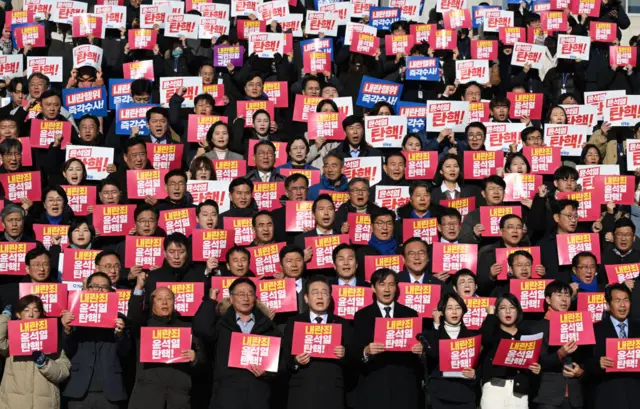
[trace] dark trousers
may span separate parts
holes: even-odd
[[[565,398],[560,406],[544,405],[540,405],[539,404],[538,409],[582,409],[582,407],[576,407],[572,406],[568,398]]]
[[[435,397],[431,396],[431,408],[434,409],[476,409],[477,407],[475,402],[454,402],[442,400]]]
[[[164,385],[138,381],[135,385],[133,391],[129,404],[128,409],[149,409],[153,408],[164,409],[191,409],[190,390],[174,388],[168,388]]]
[[[125,402],[111,402],[105,397],[103,393],[97,392],[88,392],[83,399],[71,399],[67,400],[67,409],[121,409],[125,407]]]

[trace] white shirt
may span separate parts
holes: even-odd
[[[224,151],[214,150],[216,157],[220,160],[224,160],[227,154],[227,151]]]
[[[299,293],[302,291],[302,279],[300,278],[298,279],[296,279],[296,292]]]
[[[322,231],[320,227],[317,227],[316,230],[316,234],[317,232],[318,236],[329,235],[333,235],[333,230],[328,230],[325,232]]]
[[[422,284],[423,283],[424,273],[421,276],[416,279],[413,275],[409,274],[409,275],[411,282],[411,283],[415,283]]]
[[[339,278],[338,281],[338,285],[353,286],[351,287],[356,286],[357,281],[355,277],[352,278],[352,279],[348,281],[344,281],[343,279]]]
[[[440,242],[444,243],[457,244],[459,243],[459,240],[451,241],[449,241],[443,237],[441,237]]]
[[[391,309],[389,312],[390,317],[393,318],[394,318],[394,303],[392,303],[389,305],[385,305],[377,301],[377,304],[382,314],[382,317],[386,317],[386,312],[385,308],[386,308],[390,307]]]
[[[445,193],[449,191],[450,191],[447,187],[445,183],[443,182],[441,185],[441,192]],[[461,189],[459,185],[456,182],[456,186],[454,190],[460,193],[461,193]]]
[[[311,311],[310,312],[310,322],[315,324],[317,323],[316,318],[318,317],[322,318],[322,322],[319,323],[321,324],[327,324],[328,318],[328,314],[326,313],[318,315]]]
[[[271,173],[272,172],[264,172],[258,171],[260,178],[260,180],[264,182],[265,181],[269,181]]]

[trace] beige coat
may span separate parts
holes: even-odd
[[[613,140],[609,141],[606,135],[605,136],[599,128],[598,130],[594,131],[592,135],[589,139],[587,143],[592,144],[596,146],[600,152],[603,158],[603,164],[617,164],[618,157],[617,146],[617,141]],[[626,141],[623,141],[623,146],[626,151]]]
[[[49,355],[46,364],[39,369],[30,357],[9,357],[7,334],[8,330],[7,323],[9,319],[6,314],[0,314],[0,354],[7,357],[2,382],[0,386],[0,409],[57,409],[61,408],[59,385],[69,377],[71,364],[63,351],[55,355]]]

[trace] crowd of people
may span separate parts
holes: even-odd
[[[639,297],[640,244],[640,197],[630,140],[640,139],[640,121],[608,123],[606,97],[634,96],[640,89],[637,63],[610,64],[610,57],[630,22],[620,1],[580,2],[596,9],[559,8],[567,30],[545,30],[552,2],[510,4],[497,15],[509,27],[525,28],[518,42],[544,47],[544,54],[514,65],[518,46],[482,22],[498,7],[441,1],[422,18],[424,2],[391,1],[397,17],[376,18],[378,2],[274,1],[269,16],[260,2],[224,0],[211,16],[200,8],[208,2],[152,2],[190,16],[220,20],[214,37],[172,35],[164,19],[148,21],[142,0],[73,2],[74,14],[97,13],[110,4],[126,26],[105,25],[101,35],[77,35],[72,16],[60,17],[65,2],[0,1],[0,79],[0,177],[2,197],[0,249],[0,348],[1,358],[0,409],[166,409],[397,408],[407,409],[632,408],[640,402],[640,351],[621,357],[637,370],[615,374],[607,339],[640,339],[640,308],[632,308],[632,299]],[[127,294],[115,321],[105,327],[80,324],[70,306],[55,314],[50,297],[23,294],[23,284],[64,284],[72,292]],[[426,110],[374,140],[367,117],[407,118],[401,107],[425,107],[434,102],[485,103],[485,118],[455,124],[445,113],[445,126],[436,127]],[[572,339],[559,345],[550,341],[550,315],[583,309],[578,300],[583,292],[602,296],[600,317],[593,313],[595,341],[587,346]],[[12,340],[12,321],[57,319],[56,353],[16,354]],[[229,364],[236,334],[274,337],[281,340],[276,370],[251,361],[243,367]],[[177,363],[148,361],[144,334],[147,327],[189,328],[192,345],[178,352]],[[321,359],[309,351],[299,354],[295,329],[299,323],[340,326],[339,343]],[[442,341],[479,336],[482,348],[477,363],[454,373],[442,369]],[[540,357],[525,368],[493,364],[502,341],[528,339],[541,335]],[[597,107],[576,150],[551,143],[545,130],[554,125],[577,124],[568,108]],[[407,349],[398,353],[379,341],[378,320],[419,318],[422,325]],[[486,82],[461,79],[457,63],[476,55],[477,39],[494,42],[498,53],[487,62]],[[294,310],[280,311],[259,293],[269,279],[295,283]],[[291,35],[289,47],[267,54],[257,51],[245,29],[249,22],[258,22],[262,32]],[[602,175],[627,175],[633,200],[602,200],[593,179]],[[200,284],[204,290],[193,315],[178,311],[178,295],[165,283]],[[465,178],[472,152],[503,152],[481,177]],[[371,290],[371,296],[347,312],[337,307],[336,288]],[[561,58],[563,33],[588,40],[587,57]],[[424,286],[440,296],[432,306],[425,296],[410,306],[398,302],[406,285]],[[530,160],[529,149],[548,146],[563,152],[546,172]],[[545,115],[514,114],[512,94],[540,95],[535,108]],[[531,313],[531,302],[512,289],[523,280],[536,280],[541,309]],[[408,63],[435,58],[432,81],[410,76]],[[534,175],[535,185],[513,201],[514,179],[509,174]],[[443,244],[464,244],[464,269],[441,253]],[[465,317],[474,298],[490,299],[472,330]],[[227,243],[216,250],[202,244],[203,231],[227,232]],[[73,50],[90,44],[100,51],[98,63],[80,63]],[[411,153],[431,152],[431,175],[418,174]],[[155,259],[133,245],[133,239],[161,239]],[[33,69],[38,57],[63,57],[58,71]],[[308,13],[341,9],[339,21],[310,22]],[[372,28],[379,46],[370,53],[353,48]],[[494,123],[521,124],[513,139],[487,129]],[[218,48],[241,46],[239,59],[219,64]],[[149,28],[149,48],[133,47],[131,31]],[[594,23],[607,23],[615,35],[611,41],[595,40]],[[330,132],[306,113],[337,114]],[[95,250],[88,266],[67,262],[76,251]],[[370,266],[375,256],[399,256],[393,268]],[[190,86],[160,87],[169,79],[196,79],[198,94]],[[130,63],[151,62],[151,69],[131,78]],[[566,237],[581,233],[590,239],[569,251]],[[12,264],[8,245],[25,244],[19,260]],[[143,113],[127,128],[123,106]],[[392,52],[395,36],[412,40],[404,51]],[[190,222],[168,223],[166,215],[179,210]],[[483,209],[512,209],[488,222]],[[326,64],[307,61],[315,53],[330,53]],[[432,43],[416,38],[418,30],[433,30]],[[111,159],[97,167],[99,149],[107,149]],[[453,35],[453,46],[441,46],[439,35]],[[366,93],[371,84],[382,84],[388,92]],[[2,58],[20,55],[20,70]],[[95,149],[87,156],[69,154],[82,147]],[[30,41],[22,25],[39,27]],[[624,266],[621,278],[610,274],[610,266]],[[584,93],[606,92],[600,99],[588,101]],[[83,89],[102,90],[102,94],[69,94]],[[82,98],[103,95],[79,109]],[[271,257],[255,259],[272,244]],[[637,38],[633,37],[628,52],[637,53]],[[280,196],[265,201],[264,188]],[[207,125],[196,132],[193,116]],[[623,118],[633,117],[633,98]],[[406,228],[423,218],[423,228]],[[336,36],[323,32],[337,24]],[[472,12],[459,17],[457,6]]]

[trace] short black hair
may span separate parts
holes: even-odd
[[[572,266],[573,268],[577,268],[581,258],[591,258],[595,261],[596,265],[598,264],[596,256],[592,253],[587,251],[582,251],[578,253],[572,258]]]
[[[505,172],[509,173],[508,170],[511,166],[511,162],[512,163],[514,159],[519,158],[524,162],[527,168],[527,172],[525,173],[530,173],[531,169],[531,168],[530,164],[528,160],[522,153],[518,152],[512,152],[507,155],[504,167],[505,171]]]
[[[169,119],[168,109],[161,107],[155,106],[146,111],[146,120],[149,122],[152,114],[157,114],[161,115],[167,119],[168,121]]]
[[[391,210],[387,208],[380,208],[382,209],[373,212],[372,211],[370,216],[371,224],[374,224],[378,218],[385,216],[388,216],[392,218],[392,222],[396,220],[396,214]]]
[[[318,202],[322,201],[323,200],[329,201],[333,206],[335,206],[334,202],[332,198],[329,194],[323,193],[325,194],[320,194],[314,201],[312,205],[312,213],[316,212]]]
[[[184,246],[189,252],[189,241],[187,237],[183,234],[179,232],[175,232],[166,236],[164,240],[163,247],[166,252],[168,245],[173,244],[177,246]],[[187,264],[189,261],[187,258]]]
[[[267,216],[272,220],[270,221],[274,222],[273,214],[268,210],[264,209],[261,209],[252,216],[252,225],[255,229],[256,225],[256,221],[258,217],[263,216]]]
[[[281,249],[279,253],[280,262],[282,265],[285,256],[290,253],[298,253],[304,260],[304,250],[299,247],[295,245],[286,245]]]
[[[462,310],[462,315],[466,314],[468,308],[465,302],[457,293],[453,292],[446,292],[440,299],[437,306],[437,310],[444,314],[449,299],[453,299],[461,306]]]
[[[273,151],[275,154],[276,150],[275,146],[271,141],[267,140],[261,140],[253,146],[253,154],[256,155],[257,155],[257,151],[260,146],[266,146],[270,147]]]
[[[495,306],[496,311],[498,311],[500,304],[505,300],[515,307],[517,314],[515,321],[516,325],[521,323],[524,317],[524,313],[521,305],[519,301],[515,295],[510,293],[504,293],[496,299]]]
[[[632,297],[632,292],[625,284],[621,283],[615,283],[608,285],[605,289],[605,300],[609,305],[612,301],[613,290],[614,291],[621,291],[625,292],[628,296],[631,301]]]
[[[355,257],[356,252],[353,246],[349,244],[343,243],[342,243],[335,247],[332,253],[332,260],[335,265],[335,263],[338,255],[342,250],[346,249],[351,250],[354,254]]]
[[[288,190],[291,184],[301,179],[304,179],[307,186],[308,188],[309,186],[309,180],[306,176],[306,175],[299,173],[291,173],[285,180],[284,182],[285,190]]]
[[[422,180],[415,180],[410,183],[409,188],[409,193],[411,197],[417,188],[425,188],[428,194],[429,193],[430,195],[430,187],[428,183],[426,181]]]
[[[210,105],[212,107],[216,106],[215,105],[215,101],[213,97],[213,96],[207,93],[203,93],[196,96],[194,100],[194,106],[198,104],[200,101],[204,101]]]
[[[60,185],[49,185],[43,190],[42,195],[42,202],[46,201],[46,197],[49,193],[54,192],[61,196],[63,200],[63,206],[67,206],[68,202],[68,198],[65,191],[64,190]]]
[[[503,178],[500,177],[496,175],[491,175],[487,177],[482,181],[482,189],[483,191],[487,189],[488,185],[491,183],[499,186],[504,190],[506,190],[506,183]]]
[[[521,138],[522,142],[526,144],[527,138],[534,132],[540,132],[542,135],[543,131],[538,127],[532,126],[528,126],[530,127],[527,127],[521,131]]]
[[[387,277],[392,276],[393,276],[397,286],[398,281],[397,280],[396,273],[394,270],[387,268],[383,268],[376,270],[372,275],[370,281],[372,286],[374,286],[378,283],[384,281]]]
[[[127,154],[131,148],[138,145],[142,145],[146,152],[146,144],[145,140],[138,136],[132,138],[128,138],[125,142],[124,147],[124,153]]]
[[[216,211],[216,214],[219,214],[219,207],[217,203],[213,200],[212,199],[208,199],[198,204],[196,208],[196,216],[200,216],[199,215],[203,207],[210,206],[214,207]]]
[[[459,270],[453,275],[452,280],[452,285],[457,288],[458,281],[461,277],[466,276],[472,277],[473,278],[475,283],[477,283],[477,277],[471,270],[464,268],[460,270]]]
[[[251,256],[250,252],[246,249],[246,247],[235,244],[235,245],[228,250],[226,254],[227,254],[227,261],[229,260],[229,256],[234,253],[238,252],[243,254],[246,255],[249,261],[251,260]]]
[[[92,225],[87,217],[75,216],[71,221],[68,231],[68,235],[69,243],[72,244],[72,239],[71,239],[73,231],[79,228],[81,225],[86,224],[89,230],[91,237],[91,242],[96,238],[96,234],[94,226]]]
[[[0,155],[4,155],[10,152],[15,149],[19,152],[17,153],[22,153],[23,149],[23,147],[21,141],[17,139],[11,138],[6,138],[1,142],[0,143]]]
[[[249,186],[251,193],[253,193],[254,187],[253,182],[248,179],[243,178],[245,177],[239,177],[237,178],[232,180],[229,185],[229,192],[230,194],[234,192],[235,188],[240,186],[245,185]]]
[[[346,128],[357,123],[361,124],[364,128],[364,119],[362,116],[358,115],[349,115],[343,120],[342,124],[343,130],[346,130]]]
[[[248,284],[253,290],[255,293],[257,290],[257,288],[255,284],[251,279],[244,277],[239,277],[233,281],[229,287],[229,293],[232,294],[237,286],[241,284]]]
[[[130,91],[132,97],[136,95],[147,94],[151,97],[152,91],[152,82],[144,78],[140,78],[133,81],[130,86]]]
[[[320,80],[317,76],[311,75],[307,75],[302,79],[301,89],[304,90],[306,89],[306,85],[310,82],[313,81],[318,82],[319,85],[321,85],[321,81]]]
[[[308,295],[311,284],[318,282],[324,283],[328,287],[329,291],[329,294],[331,294],[332,288],[331,284],[329,280],[326,276],[322,275],[315,275],[309,278],[308,278],[305,284],[304,291],[304,295]]]
[[[404,242],[402,246],[402,254],[405,258],[406,256],[405,251],[407,246],[412,243],[417,242],[418,242],[422,243],[427,251],[428,254],[429,250],[429,246],[428,243],[421,238],[419,237],[411,237]]]
[[[631,228],[633,233],[635,234],[636,229],[635,225],[629,218],[625,217],[622,217],[616,221],[615,224],[614,231],[620,228],[624,228],[628,227]]]
[[[556,169],[553,176],[554,181],[572,178],[573,179],[577,180],[579,179],[579,175],[577,171],[574,167],[563,165]]]
[[[566,293],[571,294],[572,290],[570,286],[565,282],[561,280],[554,280],[545,287],[544,294],[545,298],[550,297],[554,294],[561,293]]]
[[[84,114],[78,121],[78,126],[80,125],[82,121],[86,120],[90,120],[95,124],[97,129],[101,128],[100,127],[100,123],[99,120],[96,116],[89,114]]]
[[[486,137],[487,132],[486,127],[483,123],[479,122],[470,122],[465,128],[465,132],[464,130],[465,135],[467,134],[470,128],[477,128],[482,130],[484,136]]]
[[[507,221],[514,218],[520,220],[520,222],[524,224],[524,223],[521,217],[517,215],[513,214],[508,214],[506,215],[501,217],[501,218],[499,222],[499,227],[500,229],[504,229],[504,227]]]
[[[445,217],[453,217],[457,218],[459,223],[463,222],[462,221],[462,217],[459,211],[455,208],[443,207],[443,209],[439,212],[438,212],[436,216],[438,224],[441,225]]]
[[[138,204],[135,210],[134,211],[134,220],[138,220],[137,219],[140,215],[142,213],[146,211],[150,211],[154,213],[157,219],[158,217],[159,219],[159,212],[156,207],[144,202],[139,204]]]
[[[100,264],[101,261],[104,257],[113,256],[117,257],[118,261],[121,262],[121,258],[118,252],[111,250],[104,250],[99,253],[96,256],[94,261],[96,265]]]
[[[173,169],[166,173],[166,174],[164,178],[164,183],[168,185],[169,181],[172,177],[177,177],[175,176],[181,177],[186,181],[184,182],[188,181],[188,178],[186,172],[181,169]]]
[[[28,251],[25,256],[25,265],[29,266],[31,261],[36,258],[40,256],[45,255],[51,260],[51,255],[49,251],[42,245],[37,243],[36,247]]]
[[[41,94],[40,100],[42,101],[45,99],[53,97],[57,97],[58,98],[62,101],[62,98],[59,92],[53,89],[48,89]]]
[[[528,251],[522,250],[518,250],[508,255],[507,261],[508,265],[512,267],[516,257],[521,256],[526,257],[532,264],[533,262],[533,256]]]
[[[577,211],[579,207],[579,202],[575,200],[565,199],[560,200],[556,201],[555,206],[551,206],[554,215],[556,214],[560,214],[566,207],[570,207],[575,210]]]
[[[113,284],[111,280],[108,275],[102,272],[95,272],[88,277],[87,276],[86,283],[87,288],[93,280],[94,278],[99,277],[106,279],[108,283],[109,288],[109,292],[114,292],[113,287],[112,289]]]

